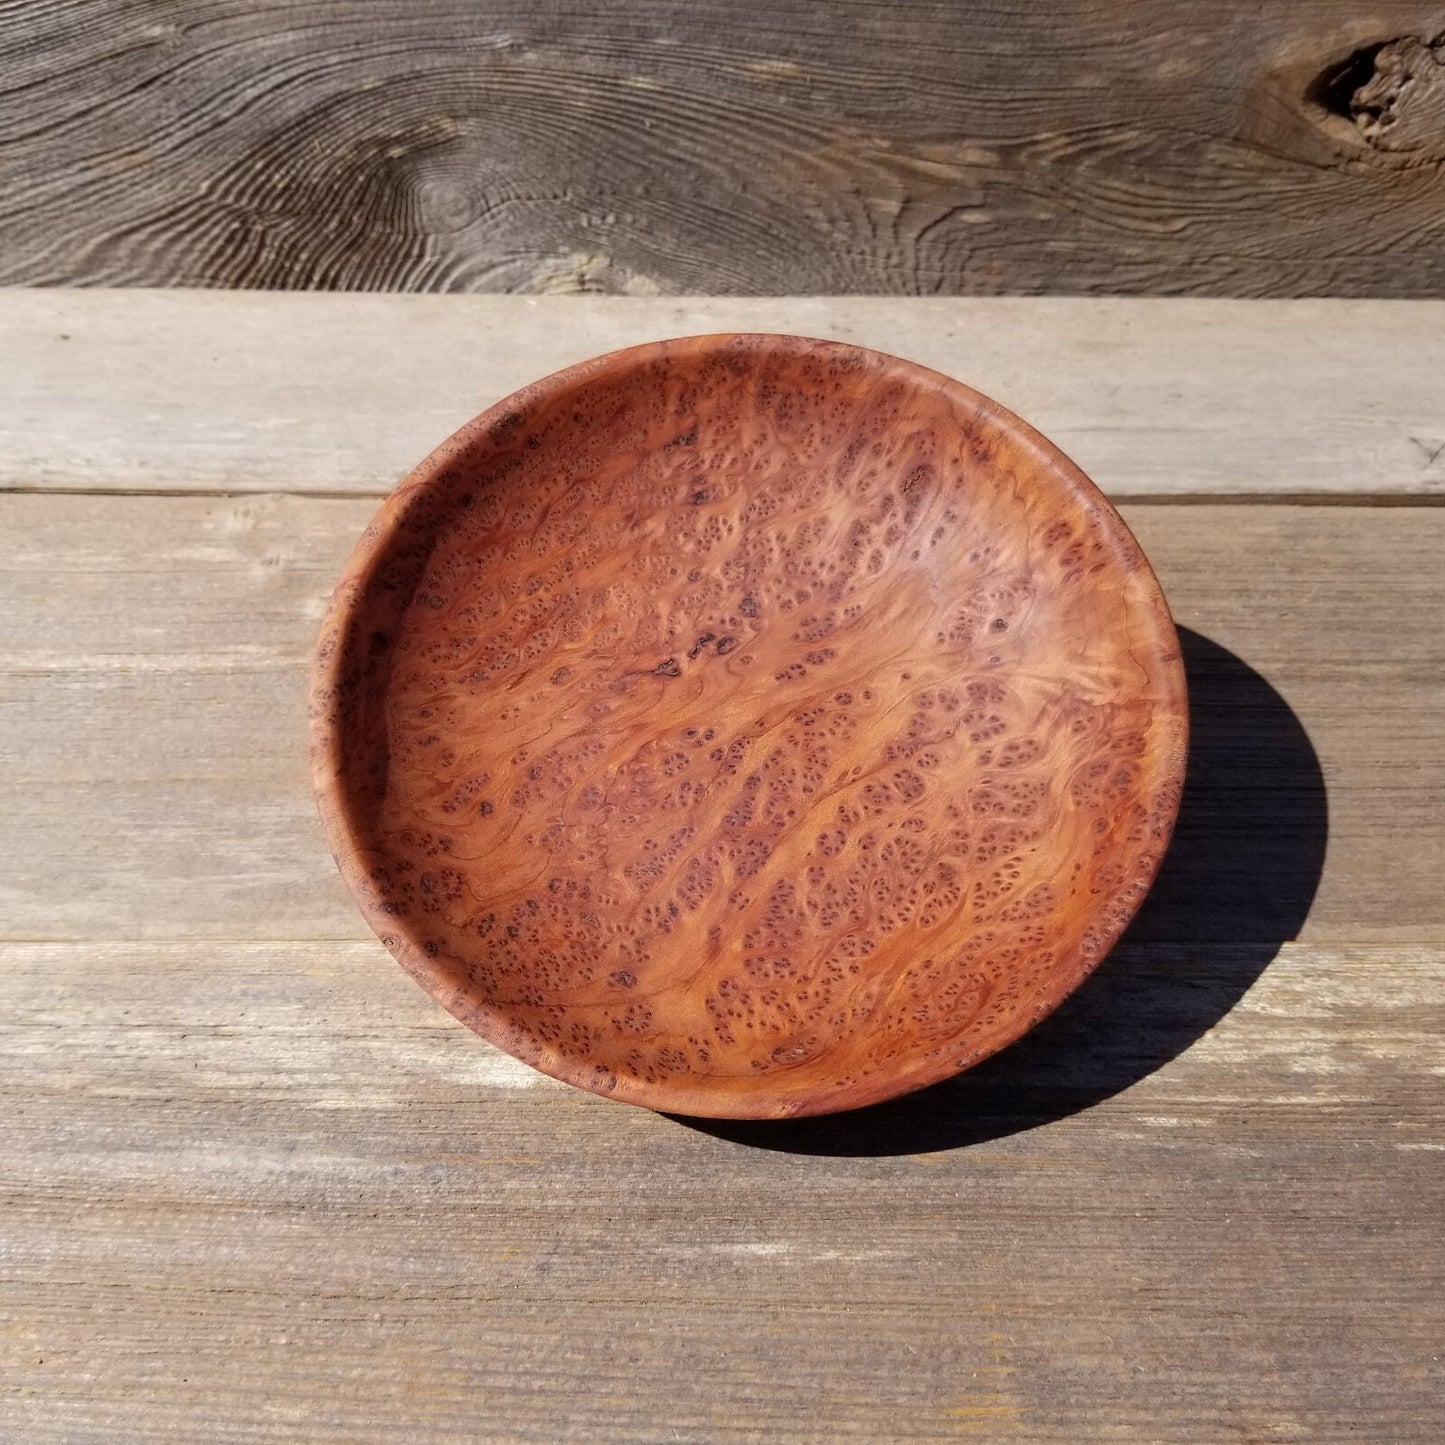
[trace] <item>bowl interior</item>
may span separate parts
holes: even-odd
[[[933,1082],[995,1052],[1055,1006],[1101,958],[1143,898],[1169,838],[1182,781],[1187,710],[1177,640],[1155,578],[1117,514],[1068,459],[1021,422],[968,388],[893,357],[796,337],[695,337],[614,354],[540,382],[472,423],[424,463],[389,500],[354,554],[323,632],[313,683],[313,758],[324,818],[348,884],[389,949],[450,1010],[495,1043],[558,1077],[616,1098],[700,1115],[783,1116],[854,1107]]]

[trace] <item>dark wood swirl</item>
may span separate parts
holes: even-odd
[[[625,7],[546,0],[164,0],[0,0],[0,284],[388,291],[776,295],[1176,294],[1226,296],[1445,296],[1445,14],[1436,0],[1217,0],[1185,10],[1167,0],[965,4],[797,0],[631,0]]]
[[[1187,714],[1177,640],[1156,579],[1115,511],[1069,461],[1023,424],[971,390],[903,361],[837,344],[770,336],[690,338],[617,353],[536,384],[474,421],[422,465],[381,509],[340,583],[318,652],[313,691],[313,761],[330,837],[349,884],[388,948],[449,1010],[506,1050],[582,1087],[654,1107],[733,1117],[825,1112],[877,1100],[947,1076],[998,1050],[1054,1007],[1099,961],[1145,895],[1170,834],[1181,788]]]

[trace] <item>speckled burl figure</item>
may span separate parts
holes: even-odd
[[[928,1084],[994,1053],[1054,1007],[1100,960],[1144,897],[1171,833],[1182,782],[1188,715],[1176,636],[1156,580],[1118,515],[1070,462],[1017,419],[962,385],[898,359],[839,344],[763,335],[669,341],[600,358],[527,388],[464,428],[406,480],[365,534],[337,590],[318,651],[312,693],[313,762],[325,823],[347,881],[387,948],[452,1012],[496,1044],[559,1078],[622,1100],[709,1116],[787,1116],[851,1108]]]

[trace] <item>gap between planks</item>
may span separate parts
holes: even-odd
[[[1445,493],[1433,494],[1366,492],[1328,492],[1141,494],[1111,491],[1108,498],[1114,506],[1147,507],[1238,505],[1281,506],[1324,506],[1340,508],[1432,508],[1445,506]],[[262,490],[159,487],[128,487],[13,485],[0,487],[0,495],[23,496],[112,497],[140,498],[189,497],[229,500],[272,498],[347,501],[383,501],[393,489],[315,489],[299,488]]]

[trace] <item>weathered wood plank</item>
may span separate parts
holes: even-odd
[[[1445,955],[1439,948],[1286,946],[1234,1009],[1173,1062],[1175,1020],[1204,991],[1228,999],[1261,964],[1247,949],[1135,946],[1016,1049],[948,1086],[850,1119],[808,1121],[735,1139],[596,1099],[531,1075],[451,1023],[371,944],[186,944],[9,944],[0,949],[0,1104],[5,1122],[0,1413],[10,1439],[147,1441],[166,1433],[222,1439],[505,1440],[1268,1440],[1433,1442],[1438,1428],[1441,1308],[1439,1083]],[[1131,1086],[1083,1113],[1099,1083]]]
[[[1075,0],[1064,6],[792,1],[723,6],[644,0],[621,11],[556,3],[345,0],[319,14],[296,0],[181,0],[167,5],[11,2],[0,9],[7,66],[0,91],[0,142],[9,172],[0,213],[0,279],[15,282],[402,290],[770,294],[1063,292],[1409,296],[1445,291],[1445,139],[1440,52],[1423,43],[1445,31],[1438,0],[1297,0],[1270,6],[1227,0],[1184,15],[1169,1]]]
[[[1441,1120],[1445,735],[1445,640],[1436,624],[1445,509],[1220,505],[1126,509],[1185,626],[1198,745],[1176,849],[1129,940],[1063,1010],[1012,1050],[947,1086],[873,1113],[788,1127],[692,1126],[580,1095],[512,1063],[437,1011],[368,938],[336,881],[312,818],[303,754],[303,675],[323,596],[375,502],[369,498],[6,495],[0,511],[0,768],[11,783],[0,822],[0,1166],[0,1436],[22,1440],[619,1440],[1399,1441],[1435,1445],[1442,1406]]]
[[[0,499],[0,760],[12,785],[0,822],[0,916],[6,936],[26,938],[358,938],[365,930],[336,878],[315,823],[304,754],[304,677],[323,600],[373,508],[369,499],[9,496]],[[1445,509],[1239,506],[1131,507],[1126,514],[1158,570],[1180,623],[1209,639],[1189,643],[1197,749],[1173,875],[1165,870],[1149,937],[1258,943],[1279,938],[1445,940],[1445,838],[1439,807],[1445,775],[1445,639],[1438,625],[1439,559],[1445,549]]]
[[[126,1101],[238,1108],[261,1130],[272,1107],[280,1117],[350,1111],[463,1111],[471,1107],[591,1108],[595,1100],[526,1067],[458,1026],[396,967],[379,942],[367,940],[72,943],[0,942],[6,1012],[1,1024],[7,1088],[25,1080],[39,1108],[44,1098],[93,1101],[85,1129],[118,1128]],[[750,1139],[842,1144],[877,1121],[915,1116],[912,1137],[871,1140],[880,1154],[927,1153],[942,1143],[946,1110],[966,1095],[974,1106],[956,1128],[992,1137],[1029,1118],[1072,1113],[1109,1070],[1131,1074],[1127,1092],[1112,1078],[1111,1127],[1155,1130],[1198,1125],[1246,1100],[1259,1111],[1355,1106],[1383,1120],[1416,1089],[1423,1098],[1445,1087],[1430,1072],[1445,1061],[1445,944],[1331,945],[1285,942],[1265,953],[1255,945],[1126,942],[1078,996],[1008,1054],[909,1103],[785,1125],[699,1120],[700,1128]],[[1445,1120],[1407,1110],[1388,1125],[1391,1139],[1420,1142],[1443,1132]],[[8,1161],[8,1181],[54,1178],[55,1163],[39,1156]],[[126,1167],[154,1184],[166,1170],[138,1155]],[[212,1167],[222,1174],[245,1169],[244,1160],[218,1158]],[[1185,1020],[1196,1028],[1186,1053],[1179,1031]],[[64,1144],[41,1150],[76,1163]],[[1159,1111],[1190,1113],[1190,1120],[1156,1118]],[[1181,996],[1186,987],[1200,995],[1198,1008]]]
[[[767,330],[833,337],[896,352],[965,380],[1011,407],[1048,434],[1115,498],[1182,497],[1445,496],[1445,302],[1392,303],[974,299],[900,302],[884,298],[755,300],[598,298],[289,296],[270,294],[13,291],[0,296],[0,367],[7,376],[7,405],[0,417],[0,488],[383,492],[462,422],[524,383],[602,351],[671,335],[727,330]]]

